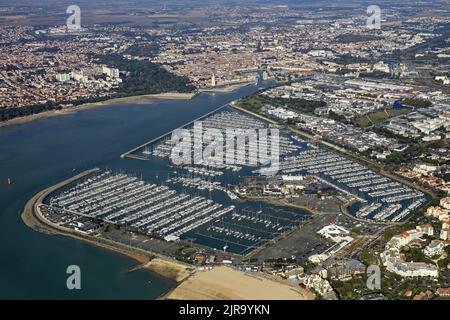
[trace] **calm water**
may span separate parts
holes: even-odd
[[[229,94],[200,95],[189,101],[158,101],[145,105],[116,105],[83,111],[75,114],[44,119],[21,125],[0,128],[0,299],[14,298],[67,299],[77,298],[86,299],[153,299],[167,291],[173,283],[146,271],[128,272],[137,263],[131,259],[101,248],[62,236],[51,236],[37,232],[27,227],[19,217],[26,201],[40,190],[94,166],[116,166],[122,162],[124,166],[136,165],[119,158],[120,154],[235,99],[258,90],[254,85]],[[82,275],[81,290],[67,290],[66,285],[66,267],[73,264],[80,266]],[[6,183],[7,177],[12,177],[15,183],[9,187]]]

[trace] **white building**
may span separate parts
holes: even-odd
[[[422,140],[422,141],[427,142],[436,141],[441,140],[441,136],[436,134],[432,135],[428,135],[423,137]]]
[[[413,171],[423,175],[428,175],[432,172],[436,171],[439,168],[436,166],[425,164],[417,164],[413,169]]]
[[[389,65],[385,63],[382,61],[378,62],[373,65],[373,71],[383,72],[385,73],[389,73],[390,71]]]
[[[445,85],[446,85],[450,84],[450,79],[446,76],[436,76],[435,79],[436,81],[440,81]]]
[[[401,247],[412,241],[421,238],[424,234],[433,235],[433,227],[427,223],[416,227],[416,229],[406,231],[399,235],[392,237],[390,241],[387,244],[384,251],[380,255],[383,265],[385,265],[387,270],[404,277],[423,277],[425,276],[438,277],[438,269],[435,265],[419,262],[405,262],[402,258],[400,251]]]
[[[441,229],[440,238],[442,240],[450,240],[450,228],[446,227],[448,228],[443,228]]]
[[[71,78],[71,74],[69,73],[59,73],[61,74],[57,74],[55,78],[56,78],[57,81],[61,82],[65,82],[70,80]]]
[[[337,297],[336,296],[331,285],[330,285],[329,281],[317,274],[313,274],[305,278],[304,283],[305,286],[313,289],[326,299],[327,297],[330,299],[334,299]]]
[[[78,71],[74,71],[71,73],[71,77],[76,81],[83,83],[87,83],[88,81],[88,77],[84,75],[83,71],[77,72]]]
[[[449,210],[441,207],[436,206],[431,206],[427,208],[426,215],[427,216],[433,217],[438,219],[441,221],[448,221],[450,216],[449,215]]]
[[[111,68],[104,66],[102,66],[102,73],[107,75],[108,76],[112,78],[119,78],[119,69],[115,68]]]
[[[432,240],[428,246],[423,250],[424,254],[428,257],[440,256],[443,252],[444,248],[444,245],[442,241],[438,240]]]
[[[276,117],[284,120],[296,118],[298,117],[298,114],[297,113],[286,109],[281,107],[276,107],[278,108],[269,109],[267,113]]]
[[[450,197],[444,197],[446,198],[441,198],[440,201],[440,205],[444,208],[450,210]]]
[[[393,259],[391,258],[386,261],[385,265],[388,271],[392,272],[404,277],[424,277],[428,276],[433,277],[438,277],[438,268],[434,265],[421,262],[405,262],[399,259]]]

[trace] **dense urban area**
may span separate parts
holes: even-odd
[[[175,1],[131,7],[127,10],[101,10],[101,3],[80,2],[81,27],[67,27],[65,5],[49,8],[44,18],[39,13],[42,8],[17,4],[0,5],[0,124],[43,112],[76,110],[78,106],[118,98],[160,94],[220,94],[256,84],[260,89],[199,119],[204,126],[198,130],[194,122],[181,126],[189,135],[214,129],[224,134],[230,129],[270,131],[268,146],[276,139],[272,129],[279,130],[280,161],[278,174],[266,177],[258,165],[250,163],[251,143],[244,143],[250,152],[232,154],[232,164],[213,163],[177,164],[170,160],[174,144],[170,133],[121,155],[126,160],[146,164],[163,160],[170,174],[150,180],[133,173],[99,168],[51,191],[36,205],[35,216],[62,233],[75,232],[79,237],[129,248],[188,268],[182,283],[168,298],[178,299],[177,294],[202,274],[228,269],[275,282],[305,293],[311,299],[402,299],[421,300],[450,298],[450,6],[444,1],[424,1],[419,8],[404,1],[383,1],[380,29],[368,26],[367,3],[332,4],[258,1],[214,3],[195,1],[182,5]],[[381,286],[367,286],[368,268],[374,266],[381,268]]]

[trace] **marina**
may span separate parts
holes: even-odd
[[[2,179],[0,201],[3,209],[2,238],[10,244],[1,248],[3,256],[10,257],[9,262],[1,265],[0,280],[2,284],[1,296],[6,299],[153,299],[170,290],[172,285],[170,281],[152,273],[141,270],[129,273],[123,273],[135,266],[136,262],[128,257],[100,247],[64,236],[50,236],[37,232],[24,223],[20,216],[28,199],[47,186],[52,186],[81,172],[96,167],[133,172],[146,175],[145,161],[117,157],[131,147],[164,134],[183,123],[201,116],[233,100],[258,90],[256,86],[249,86],[229,94],[211,95],[201,94],[188,101],[174,100],[156,101],[146,104],[120,103],[105,107],[86,110],[77,113],[42,119],[21,125],[13,125],[1,128]],[[65,284],[67,276],[64,270],[75,262],[83,267],[83,281],[86,285],[83,290],[67,290]],[[6,184],[9,176],[13,184]]]
[[[253,141],[248,133],[263,129],[266,134],[274,126],[228,107],[224,106],[182,127],[190,134],[190,156],[194,163],[177,165],[171,161],[171,154],[175,145],[172,139],[172,131],[128,153],[131,158],[163,162],[171,173],[162,183],[150,183],[129,175],[104,173],[80,185],[80,194],[76,193],[77,201],[67,203],[66,195],[62,194],[55,204],[114,223],[122,224],[151,236],[158,236],[170,241],[190,241],[218,249],[245,255],[307,220],[309,215],[293,210],[278,209],[264,204],[264,208],[246,207],[240,203],[231,186],[239,182],[242,177],[262,174],[265,162],[254,163],[251,158],[262,148],[270,155],[272,150],[271,135],[266,135],[267,139]],[[424,194],[380,174],[353,160],[280,130],[277,149],[279,153],[279,174],[299,176],[313,176],[319,182],[335,190],[354,203],[347,210],[354,217],[368,221],[393,223],[405,220],[428,201]],[[226,137],[222,142],[223,152],[221,158],[208,159],[203,150],[207,146],[209,130],[216,130],[225,137],[230,130],[243,132],[247,135],[239,150],[234,149],[230,152]],[[104,179],[112,189],[106,189],[98,179]],[[85,192],[86,183],[95,186],[89,193]],[[210,192],[218,192],[212,200]],[[199,146],[196,135],[201,137]]]
[[[178,129],[186,129],[191,137],[186,146],[190,151],[189,157],[195,165],[207,167],[207,169],[201,170],[197,167],[185,166],[187,170],[197,171],[205,175],[221,175],[213,170],[227,170],[239,173],[243,166],[254,167],[269,164],[271,154],[287,155],[295,152],[300,149],[295,140],[285,134],[274,136],[274,126],[233,109],[228,106],[225,106]],[[165,135],[159,137],[146,144],[134,149],[126,154],[131,157],[148,160],[152,157],[160,157],[172,161],[171,156],[175,146],[172,138],[175,131],[171,131]],[[208,145],[218,134],[222,141],[215,141],[221,151],[217,156],[207,152]]]
[[[235,187],[246,177],[262,175],[268,159],[259,157],[260,148],[267,152],[268,158],[275,149],[272,143],[272,135],[267,133],[274,129],[273,125],[223,105],[183,127],[191,137],[189,156],[197,162],[177,165],[171,161],[171,154],[175,145],[172,140],[172,131],[132,150],[124,156],[130,161],[145,160],[141,165],[153,167],[157,163],[158,169],[144,179],[136,174],[125,173],[120,170],[103,170],[80,181],[50,198],[45,209],[59,224],[89,231],[96,230],[88,222],[85,226],[86,219],[92,219],[146,235],[170,241],[192,243],[236,254],[247,255],[300,226],[312,217],[301,210],[244,201],[237,196]],[[380,174],[353,160],[288,133],[284,130],[279,130],[277,149],[279,156],[279,169],[277,175],[302,177],[311,176],[325,188],[352,203],[347,211],[356,218],[372,222],[395,223],[406,219],[428,201],[424,194]],[[225,137],[228,131],[246,133],[239,150],[235,142],[231,153],[226,138],[218,145],[223,148],[222,156],[211,161],[203,150],[207,147],[209,131],[214,129]],[[263,131],[268,139],[252,140],[251,132],[258,132]],[[194,137],[200,133],[200,146]],[[255,162],[252,157],[256,154],[259,161]]]
[[[129,176],[125,174],[115,174],[109,171],[94,175],[59,195],[51,198],[49,202],[50,206],[66,210],[70,213],[76,212],[111,223],[129,226],[149,235],[162,237],[167,240],[178,240],[184,233],[197,227],[233,210],[234,206],[223,207],[223,205],[215,203],[211,200],[201,197],[182,194],[165,186],[158,186],[144,182],[136,177]]]
[[[395,222],[402,221],[414,214],[415,210],[427,202],[426,196],[421,192],[394,181],[352,160],[321,147],[313,148],[306,148],[295,155],[283,158],[280,165],[282,172],[289,174],[293,174],[314,175],[334,188],[351,196],[357,203],[349,208],[350,213],[359,218],[384,222]]]
[[[176,178],[171,178],[165,181],[168,183],[172,183],[175,184],[180,183],[182,186],[194,188],[200,190],[210,190],[208,191],[216,190],[225,191],[227,190],[223,187],[222,187],[220,182],[218,181],[210,182],[212,181],[203,180],[200,178],[190,178],[180,177]]]
[[[95,231],[97,227],[90,222],[105,223],[124,227],[130,230],[169,241],[186,241],[193,238],[199,238],[197,242],[222,249],[225,245],[230,252],[245,254],[250,252],[284,232],[307,220],[307,216],[298,212],[268,208],[267,210],[254,212],[253,208],[248,207],[240,210],[234,205],[223,205],[205,197],[177,191],[166,186],[149,183],[137,177],[121,173],[115,173],[107,170],[92,174],[66,189],[50,197],[42,209],[52,222],[79,230],[81,226],[86,232]],[[180,183],[185,186],[200,189],[225,191],[218,182],[211,182],[195,178],[169,178],[168,183]]]
[[[210,224],[203,226],[190,235],[202,239],[207,243],[220,243],[222,248],[226,247],[228,251],[236,252],[245,255],[249,253],[288,231],[299,226],[309,220],[310,216],[291,210],[269,207],[260,210],[250,207],[246,207],[238,211],[234,211],[231,215],[225,215]]]

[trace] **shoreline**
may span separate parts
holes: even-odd
[[[195,267],[159,254],[138,248],[130,247],[124,244],[107,239],[77,232],[77,231],[54,224],[41,215],[39,207],[47,196],[51,193],[81,178],[99,170],[99,168],[94,168],[81,173],[40,191],[33,196],[30,200],[28,200],[21,215],[21,219],[27,226],[36,231],[50,235],[61,235],[66,236],[98,246],[126,256],[138,262],[138,265],[130,269],[128,272],[143,269],[151,272],[174,283],[170,291],[197,270]]]
[[[400,183],[408,186],[416,190],[418,190],[428,195],[433,198],[436,197],[433,191],[405,179],[397,174],[386,171],[381,165],[373,161],[372,160],[356,154],[349,150],[325,140],[316,138],[311,134],[295,128],[294,128],[289,125],[287,129],[303,138],[308,141],[319,144],[335,151],[339,154],[341,154],[354,160],[360,162],[364,163],[367,167],[375,170],[380,173],[380,174]],[[268,118],[262,115],[246,109],[238,105],[234,104],[230,104],[231,107],[239,111],[249,114],[262,120],[273,124],[277,126],[281,126],[279,122]]]
[[[185,280],[164,296],[165,299],[172,300],[257,300],[312,300],[316,297],[309,290],[296,285],[286,280],[282,280],[260,272],[243,272],[231,267],[230,266],[216,266],[209,270],[200,270]]]
[[[266,294],[260,295],[267,288],[277,291],[284,299],[309,300],[308,291],[268,278],[263,274],[250,274],[225,266],[216,266],[213,273],[228,283],[223,287],[224,293],[219,295],[211,291],[210,287],[215,284],[217,280],[205,278],[205,273],[193,265],[182,262],[158,253],[131,246],[92,234],[85,234],[52,222],[43,215],[40,208],[46,198],[52,193],[80,179],[100,170],[99,168],[93,168],[68,178],[38,192],[26,202],[21,217],[24,223],[34,230],[50,235],[63,235],[124,255],[138,262],[136,266],[132,267],[127,271],[145,270],[171,282],[170,287],[159,295],[156,299],[206,299],[218,300],[225,299],[253,299],[258,298],[273,299]],[[239,288],[238,283],[246,283],[247,288]]]
[[[9,126],[22,124],[41,119],[64,115],[74,114],[81,111],[123,103],[138,104],[146,104],[158,100],[190,100],[200,93],[174,93],[165,93],[141,95],[108,99],[103,101],[87,103],[81,104],[77,106],[73,106],[60,110],[51,110],[16,118],[2,122],[0,122],[0,128]]]
[[[254,81],[247,81],[249,82],[244,82],[226,85],[214,87],[209,88],[199,89],[199,92],[204,93],[230,93],[240,89],[251,85],[254,84]]]

